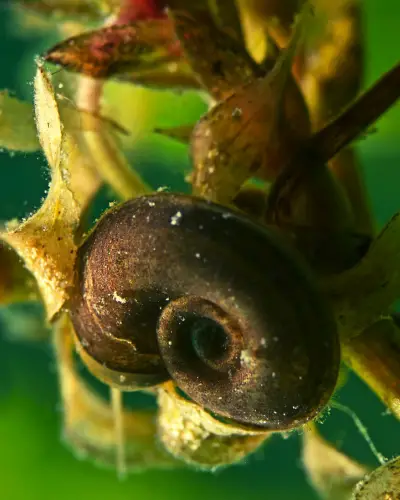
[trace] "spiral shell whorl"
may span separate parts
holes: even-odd
[[[170,377],[184,393],[216,415],[253,427],[276,430],[295,427],[314,417],[328,401],[336,383],[339,361],[339,344],[333,317],[298,255],[283,245],[274,233],[237,212],[190,196],[160,193],[131,200],[106,213],[79,251],[76,300],[71,304],[71,313],[79,341],[85,353],[110,370],[132,377],[134,387],[135,375],[141,375],[137,386],[157,384]]]

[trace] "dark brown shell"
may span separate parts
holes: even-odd
[[[297,426],[314,417],[328,401],[336,384],[339,362],[339,343],[333,316],[299,256],[284,245],[275,233],[234,211],[190,196],[160,193],[131,200],[109,211],[100,221],[78,252],[77,289],[70,309],[79,342],[86,356],[115,373],[130,377],[129,389],[154,384],[170,377],[187,396],[217,415],[247,425],[279,430]]]

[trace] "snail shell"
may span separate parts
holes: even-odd
[[[161,193],[138,198],[122,204],[106,213],[79,250],[75,292],[70,307],[80,353],[90,369],[105,382],[129,390],[157,384],[169,378],[191,399],[219,417],[256,428],[281,430],[295,427],[313,418],[326,404],[335,387],[340,359],[338,335],[332,314],[299,255],[283,244],[275,232],[232,210],[191,196]]]

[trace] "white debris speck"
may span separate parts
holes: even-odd
[[[276,378],[276,372],[272,372],[271,376],[273,377],[271,378]]]
[[[243,113],[241,108],[236,107],[232,112],[232,117],[235,118],[240,118],[242,116],[242,112]]]
[[[178,211],[172,216],[170,220],[170,224],[173,226],[176,226],[180,224],[182,217],[182,212]]]
[[[260,345],[263,347],[265,347],[267,343],[265,338],[262,338],[260,341]]]
[[[117,302],[123,304],[127,303],[127,299],[124,298],[119,295],[118,294],[115,290],[113,293],[113,299]]]
[[[153,207],[155,206],[155,202],[151,201],[148,201],[148,206]]]
[[[122,383],[124,383],[126,380],[126,376],[124,375],[120,375],[119,377],[119,381]]]
[[[250,351],[245,349],[241,351],[240,360],[242,365],[247,365],[248,367],[251,363],[252,358],[251,357],[251,353],[249,352]]]
[[[168,345],[171,346],[172,346],[172,341],[168,341]]]
[[[198,259],[202,258],[201,257],[201,254],[199,253],[195,253],[195,257]]]

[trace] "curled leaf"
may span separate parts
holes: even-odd
[[[400,497],[400,457],[397,457],[378,468],[368,475],[361,481],[357,485],[351,500],[398,500]]]
[[[59,311],[69,296],[69,290],[73,281],[74,263],[76,248],[74,234],[80,219],[81,208],[71,192],[69,163],[75,144],[68,134],[64,134],[54,93],[49,78],[40,65],[35,76],[35,104],[37,125],[40,143],[49,162],[52,176],[50,188],[46,199],[41,208],[28,219],[20,224],[9,224],[1,236],[6,243],[13,247],[23,260],[27,268],[35,277],[46,307],[47,316],[50,321]]]
[[[128,25],[114,25],[73,37],[57,45],[48,51],[45,56],[45,60],[62,66],[72,71],[96,78],[107,78],[133,72],[140,72],[156,68],[162,65],[179,61],[181,57],[180,45],[175,38],[171,21],[167,19],[155,19],[153,20],[141,21]]]
[[[301,18],[290,47],[278,60],[273,70],[264,77],[253,81],[239,88],[230,96],[215,106],[199,121],[194,130],[191,151],[194,165],[193,180],[193,187],[196,194],[221,203],[229,203],[236,194],[246,179],[256,176],[269,180],[274,178],[285,164],[288,158],[311,133],[308,112],[302,96],[291,74],[292,57],[307,18],[304,14]]]
[[[356,484],[368,471],[366,467],[361,465],[348,457],[339,451],[332,445],[322,438],[314,425],[310,425],[303,433],[303,463],[310,482],[322,498],[329,500],[349,500],[351,492]]]
[[[40,148],[34,121],[34,115],[32,105],[9,95],[8,91],[2,91],[0,94],[0,147],[15,151],[19,151],[30,152],[35,151]]]

